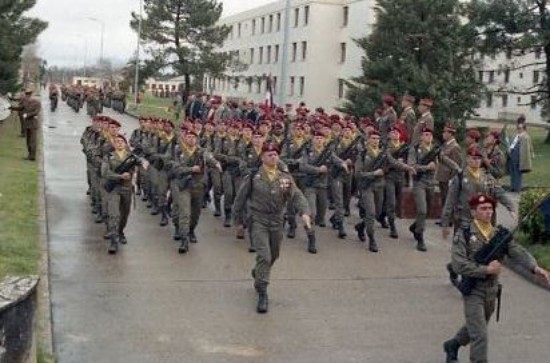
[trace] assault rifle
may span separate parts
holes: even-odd
[[[296,159],[299,159],[303,153],[306,148],[308,148],[310,144],[309,141],[304,141],[302,145],[296,150],[292,153],[290,153],[290,147],[288,145],[287,149],[288,150],[287,155],[289,155],[290,156],[283,161],[287,164],[287,165],[289,169],[289,172],[293,173],[298,171],[299,167],[299,161]],[[286,144],[290,145],[290,143]]]
[[[410,145],[408,144],[403,144],[399,149],[395,150],[392,154],[392,155],[396,160],[400,159],[404,159],[407,157],[410,147]]]
[[[381,150],[368,169],[367,172],[373,172],[384,167],[387,161],[388,157],[387,148],[387,143],[384,148]],[[358,181],[361,189],[367,189],[374,179],[375,178],[363,176]],[[362,157],[364,158],[364,153]],[[362,152],[366,153],[366,151]]]
[[[115,168],[114,172],[119,175],[130,172],[133,168],[141,164],[141,161],[138,156],[134,154],[130,154],[124,161]],[[121,180],[116,180],[108,179],[104,184],[104,188],[108,193],[112,192],[117,185],[121,183]]]
[[[189,171],[190,172],[185,172],[177,174],[178,182],[179,191],[183,191],[188,188],[193,178],[193,172]],[[188,161],[187,167],[199,166],[203,167],[202,153],[198,149],[195,153],[193,158]]]
[[[500,225],[496,228],[496,232],[489,242],[480,249],[474,254],[474,261],[481,265],[489,265],[492,261],[501,259],[508,253],[508,244],[512,241],[514,233],[521,227],[544,202],[550,198],[550,193],[546,193],[537,203],[536,202],[512,231]],[[476,284],[479,279],[470,277],[462,276],[461,280],[457,286],[457,289],[465,296],[470,295]],[[466,242],[468,242],[470,237],[465,233]]]
[[[336,142],[335,138],[326,145],[324,149],[321,153],[314,161],[314,162],[310,164],[315,167],[319,167],[325,164],[331,155],[333,151],[333,146]],[[314,180],[319,177],[317,175],[307,174],[304,180],[304,184],[305,186],[309,186],[313,185],[314,181]]]
[[[355,149],[355,148],[360,141],[364,140],[365,136],[361,132],[345,149],[338,154],[338,157],[344,161],[345,161],[351,158]],[[343,169],[338,166],[333,168],[332,173],[332,177],[334,178],[338,177],[338,176]]]
[[[419,160],[417,160],[417,165],[424,166],[426,166],[432,162],[434,162],[440,153],[444,145],[440,144],[439,145],[432,147],[432,149]],[[414,180],[420,180],[421,177],[424,172],[420,171],[417,171],[417,172],[413,177]]]

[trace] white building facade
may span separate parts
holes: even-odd
[[[514,54],[510,51],[492,56],[483,56],[482,61],[482,66],[478,73],[478,79],[487,86],[488,91],[477,112],[480,118],[488,119],[515,120],[519,115],[524,114],[528,122],[547,122],[541,118],[541,105],[536,102],[538,85],[545,79],[544,65],[540,64],[544,59],[544,55],[541,49],[537,49],[524,55]]]
[[[288,23],[287,62],[283,62],[285,33],[285,14],[286,0],[279,1],[221,19],[220,24],[230,25],[231,31],[220,51],[232,54],[237,64],[226,71],[226,76],[217,78],[205,77],[204,91],[230,99],[260,102],[266,98],[267,76],[271,76],[274,102],[278,104],[290,103],[295,105],[303,101],[310,109],[321,106],[330,112],[343,103],[346,89],[343,80],[348,80],[361,74],[361,62],[364,52],[352,40],[368,36],[376,19],[374,9],[377,0],[291,0]],[[541,66],[517,67],[521,65],[540,61],[540,51],[520,57],[510,57],[509,53],[484,58],[482,67],[478,74],[479,79],[487,85],[489,92],[477,111],[478,117],[489,119],[515,119],[520,114],[525,114],[529,122],[541,122],[540,106],[530,104],[536,95],[523,95],[497,91],[504,88],[509,89],[526,90],[542,80],[543,72],[537,70]]]
[[[271,76],[274,102],[278,104],[290,103],[295,105],[303,101],[310,108],[321,106],[330,111],[342,103],[345,91],[343,81],[359,74],[362,50],[354,44],[353,39],[363,37],[370,32],[374,19],[373,0],[291,0],[288,23],[287,62],[283,62],[284,52],[285,0],[267,5],[222,19],[219,23],[231,26],[231,31],[221,51],[230,53],[239,63],[236,67],[228,70],[226,77],[217,78],[205,77],[204,89],[208,92],[230,98],[260,102],[265,98],[267,84],[266,77]],[[283,74],[287,74],[283,82]]]

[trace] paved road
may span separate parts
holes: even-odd
[[[439,232],[431,222],[427,240],[429,252],[424,254],[415,251],[413,242],[406,230],[407,220],[400,224],[401,239],[397,241],[386,238],[386,231],[378,230],[382,252],[372,255],[353,235],[344,241],[336,239],[331,231],[320,231],[320,253],[314,256],[305,252],[305,236],[284,242],[282,257],[274,269],[269,315],[255,314],[255,295],[249,274],[253,261],[245,242],[236,240],[208,210],[204,211],[198,231],[200,242],[186,255],[178,255],[168,227],[161,228],[140,201],[132,212],[127,232],[129,243],[114,257],[106,253],[107,243],[102,239],[103,227],[93,223],[86,194],[85,163],[79,142],[80,135],[90,119],[62,105],[53,115],[44,106],[45,166],[55,351],[60,363],[77,362],[365,362],[443,362],[441,343],[454,333],[463,320],[460,296],[447,282],[443,267],[448,258],[449,243],[439,240]],[[548,362],[550,335],[550,294],[506,272],[504,278],[503,321],[490,327],[492,362]],[[120,116],[127,134],[137,124],[133,119]]]

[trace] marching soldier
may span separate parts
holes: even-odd
[[[276,145],[267,142],[263,147],[261,155],[262,165],[257,172],[246,177],[241,186],[235,199],[234,209],[234,224],[242,229],[244,222],[244,214],[247,204],[250,221],[250,227],[256,248],[256,264],[252,272],[254,280],[254,286],[258,294],[257,313],[264,313],[268,312],[268,301],[267,288],[270,281],[270,270],[279,256],[280,246],[283,236],[283,221],[287,203],[292,203],[302,218],[304,225],[309,226],[311,222],[308,209],[307,203],[303,194],[296,186],[291,175],[279,169],[279,151]]]
[[[365,212],[361,222],[355,225],[359,240],[365,242],[365,228],[369,239],[368,250],[374,253],[378,252],[379,248],[374,236],[374,219],[380,220],[380,215],[383,209],[382,205],[384,201],[385,185],[384,179],[385,171],[389,166],[405,171],[414,172],[412,168],[394,159],[386,148],[380,149],[380,133],[376,130],[372,130],[368,136],[365,149],[360,157],[358,157],[355,167],[356,176],[361,198],[360,204],[364,208]]]
[[[483,143],[482,158],[482,167],[495,178],[497,182],[506,175],[507,170],[506,167],[507,158],[504,152],[500,147],[500,132],[496,130],[491,130],[486,136]]]
[[[382,104],[382,114],[379,120],[379,130],[381,139],[383,146],[387,141],[389,129],[394,126],[397,120],[397,114],[394,108],[395,98],[391,95],[387,94],[382,97],[383,106]]]
[[[411,95],[404,95],[401,102],[402,110],[399,117],[399,122],[405,126],[406,130],[406,134],[408,138],[412,138],[414,132],[414,128],[416,123],[416,114],[413,107],[415,102],[415,97]],[[409,142],[412,140],[408,140]]]
[[[435,179],[438,181],[441,200],[441,205],[444,205],[447,195],[449,182],[455,175],[461,172],[464,162],[462,154],[462,150],[455,138],[456,128],[453,124],[447,123],[444,127],[442,136],[443,144],[439,156],[439,161],[435,175]]]
[[[495,228],[491,223],[492,215],[495,205],[495,200],[489,195],[479,194],[469,199],[468,204],[472,218],[471,222],[463,226],[454,236],[451,255],[453,269],[463,276],[476,279],[476,283],[471,294],[464,296],[464,312],[466,323],[456,334],[453,338],[444,343],[444,349],[447,363],[458,363],[458,351],[461,346],[470,345],[470,363],[481,363],[488,362],[488,336],[487,325],[495,309],[498,292],[500,287],[498,278],[502,269],[501,261],[495,260],[487,265],[479,265],[474,258],[477,252],[491,240],[495,233]],[[538,266],[536,260],[522,247],[512,240],[507,246],[507,257],[543,279],[546,284],[550,284],[550,273]]]
[[[111,191],[106,191],[107,199],[108,213],[107,230],[110,243],[108,250],[109,254],[115,254],[118,250],[118,243],[126,245],[127,241],[124,232],[129,217],[131,202],[133,170],[119,174],[115,171],[119,165],[126,161],[130,153],[126,139],[123,135],[118,135],[113,138],[114,150],[109,156],[105,158],[102,164],[102,174],[106,182],[114,182],[116,187]]]
[[[424,239],[424,235],[425,225],[429,207],[433,199],[434,191],[434,176],[436,168],[436,163],[435,158],[437,153],[433,141],[433,129],[426,127],[421,130],[420,143],[414,148],[410,154],[409,164],[413,165],[416,172],[413,182],[413,190],[416,208],[416,216],[415,221],[409,228],[414,237],[417,242],[417,250],[423,252],[427,251]]]
[[[388,218],[390,233],[390,238],[399,238],[395,224],[396,212],[396,207],[401,204],[403,191],[405,180],[405,171],[401,168],[389,165],[385,172],[384,178],[385,184],[384,188],[385,194],[385,212]],[[409,145],[401,141],[402,137],[400,129],[396,127],[389,129],[388,151],[394,159],[401,163],[406,163]]]
[[[174,133],[174,125],[172,121],[168,120],[164,120],[163,125],[163,130],[159,135],[156,153],[152,155],[151,160],[154,160],[151,165],[158,170],[157,179],[158,186],[157,201],[158,207],[161,215],[160,226],[164,226],[168,225],[169,209],[168,193],[169,189],[169,180],[167,170],[167,164],[169,161],[177,142],[177,138]]]
[[[328,178],[329,167],[337,167],[342,169],[347,173],[348,169],[346,164],[334,154],[332,147],[334,142],[326,144],[325,134],[321,132],[317,132],[313,137],[312,144],[310,151],[303,156],[298,169],[305,174],[304,181],[304,194],[308,202],[309,207],[312,213],[315,217],[315,223],[321,227],[325,227],[325,216],[328,202],[327,198]],[[317,249],[314,240],[310,239],[308,249],[309,253],[317,253]]]
[[[418,107],[418,112],[420,113],[420,117],[416,123],[413,129],[412,137],[411,141],[411,145],[419,144],[422,132],[425,128],[433,130],[434,128],[434,121],[433,117],[431,113],[431,109],[433,105],[433,100],[426,98],[420,100]]]
[[[200,148],[197,143],[198,137],[195,131],[189,130],[183,135],[183,139],[179,149],[176,153],[174,162],[172,160],[171,170],[179,190],[175,202],[177,206],[179,218],[178,224],[181,243],[178,250],[182,254],[187,252],[189,248],[189,242],[193,243],[197,243],[197,238],[195,233],[195,229],[198,223],[202,207],[204,168],[205,164],[221,169],[221,167],[217,160],[213,158],[212,154]]]

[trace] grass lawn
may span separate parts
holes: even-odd
[[[13,118],[7,118],[0,127],[0,280],[9,275],[37,274],[38,270],[38,262],[40,257],[37,197],[38,193],[38,167],[36,162],[30,162],[22,159],[27,155],[25,142],[24,138],[19,137],[19,121]]]
[[[175,120],[175,116],[173,102],[172,98],[165,98],[155,97],[150,94],[145,94],[141,102],[136,109],[133,99],[133,95],[128,95],[127,107],[127,111],[134,114],[141,116],[150,116],[155,117],[166,118],[171,120]]]

